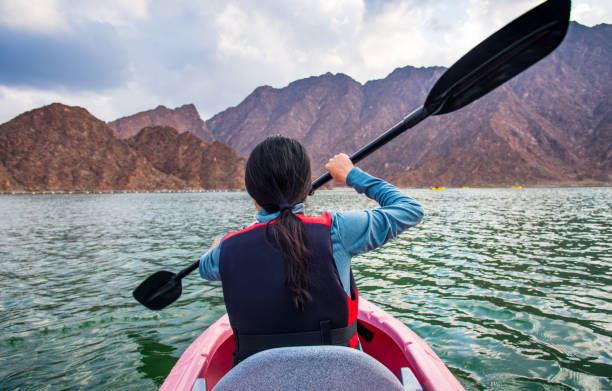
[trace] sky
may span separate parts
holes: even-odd
[[[539,4],[541,0],[203,0],[162,1],[158,0],[0,0],[0,124],[8,121],[23,112],[55,102],[85,107],[98,118],[109,121],[162,105],[172,108],[193,102],[204,120],[229,107],[237,105],[256,88],[263,85],[281,88],[295,80],[328,72],[346,74],[360,82],[384,78],[396,68],[407,66],[449,66],[475,45],[522,13]],[[571,19],[588,26],[612,22],[612,0],[573,0]]]

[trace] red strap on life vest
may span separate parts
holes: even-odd
[[[331,216],[329,212],[326,212],[320,216],[305,216],[300,214],[294,215],[297,217],[304,223],[309,224],[318,224],[325,225],[331,228]],[[252,230],[263,226],[267,224],[274,224],[277,220],[273,220],[269,222],[257,223],[252,225],[241,230],[229,232],[224,236],[223,240],[229,239],[229,238]]]
[[[348,325],[352,324],[356,320],[357,320],[359,304],[359,297],[357,289],[354,289],[355,296],[355,300],[352,300],[349,295],[347,295],[348,315]],[[349,343],[352,348],[356,347],[359,341],[357,332],[350,340]]]

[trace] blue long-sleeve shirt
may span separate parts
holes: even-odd
[[[350,295],[350,264],[352,256],[372,250],[382,245],[406,229],[416,225],[423,219],[423,207],[412,198],[406,195],[394,186],[378,178],[371,176],[355,166],[348,174],[346,183],[357,191],[378,202],[381,207],[369,210],[338,212],[330,212],[331,218],[331,237],[334,259],[345,291]],[[223,240],[217,246],[207,251],[200,259],[199,270],[202,277],[208,280],[220,280],[219,265],[219,258]],[[260,223],[270,221],[278,217],[279,212],[269,213],[263,209],[257,212],[256,223]],[[293,207],[292,213],[303,213],[304,205],[300,203]]]

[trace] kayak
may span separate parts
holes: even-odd
[[[380,380],[395,382],[404,390],[465,390],[459,382],[423,339],[398,320],[364,298],[360,298],[358,316],[360,341],[363,351],[346,347],[328,346],[281,348],[267,350],[251,356],[232,369],[232,353],[234,349],[234,340],[227,313],[202,333],[183,353],[161,386],[160,391],[180,390],[193,391],[211,390],[217,385],[223,389],[245,389],[244,381],[264,381],[260,386],[255,385],[252,389],[287,389],[287,384],[292,384],[291,389],[343,389],[331,387],[331,382],[339,378],[350,384],[353,389],[361,372],[371,383],[376,375],[393,378]],[[319,380],[322,384],[317,386],[309,376]],[[333,360],[344,360],[338,367]],[[226,385],[227,381],[244,382]],[[351,370],[356,370],[358,374],[348,375]],[[390,387],[376,386],[380,389],[394,389]],[[345,369],[355,362],[354,369]],[[280,369],[279,365],[293,367]],[[331,364],[324,364],[326,359]],[[248,375],[253,378],[245,380]]]

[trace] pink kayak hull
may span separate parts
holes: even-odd
[[[374,332],[374,338],[369,342],[361,339],[363,350],[383,364],[400,379],[400,369],[406,367],[410,368],[424,390],[441,391],[465,390],[427,343],[402,323],[378,307],[364,299],[360,298],[358,318],[370,331]],[[181,356],[160,388],[161,391],[181,390],[190,391],[198,378],[205,378],[208,391],[232,368],[232,353],[234,349],[233,335],[226,313],[194,341]]]

